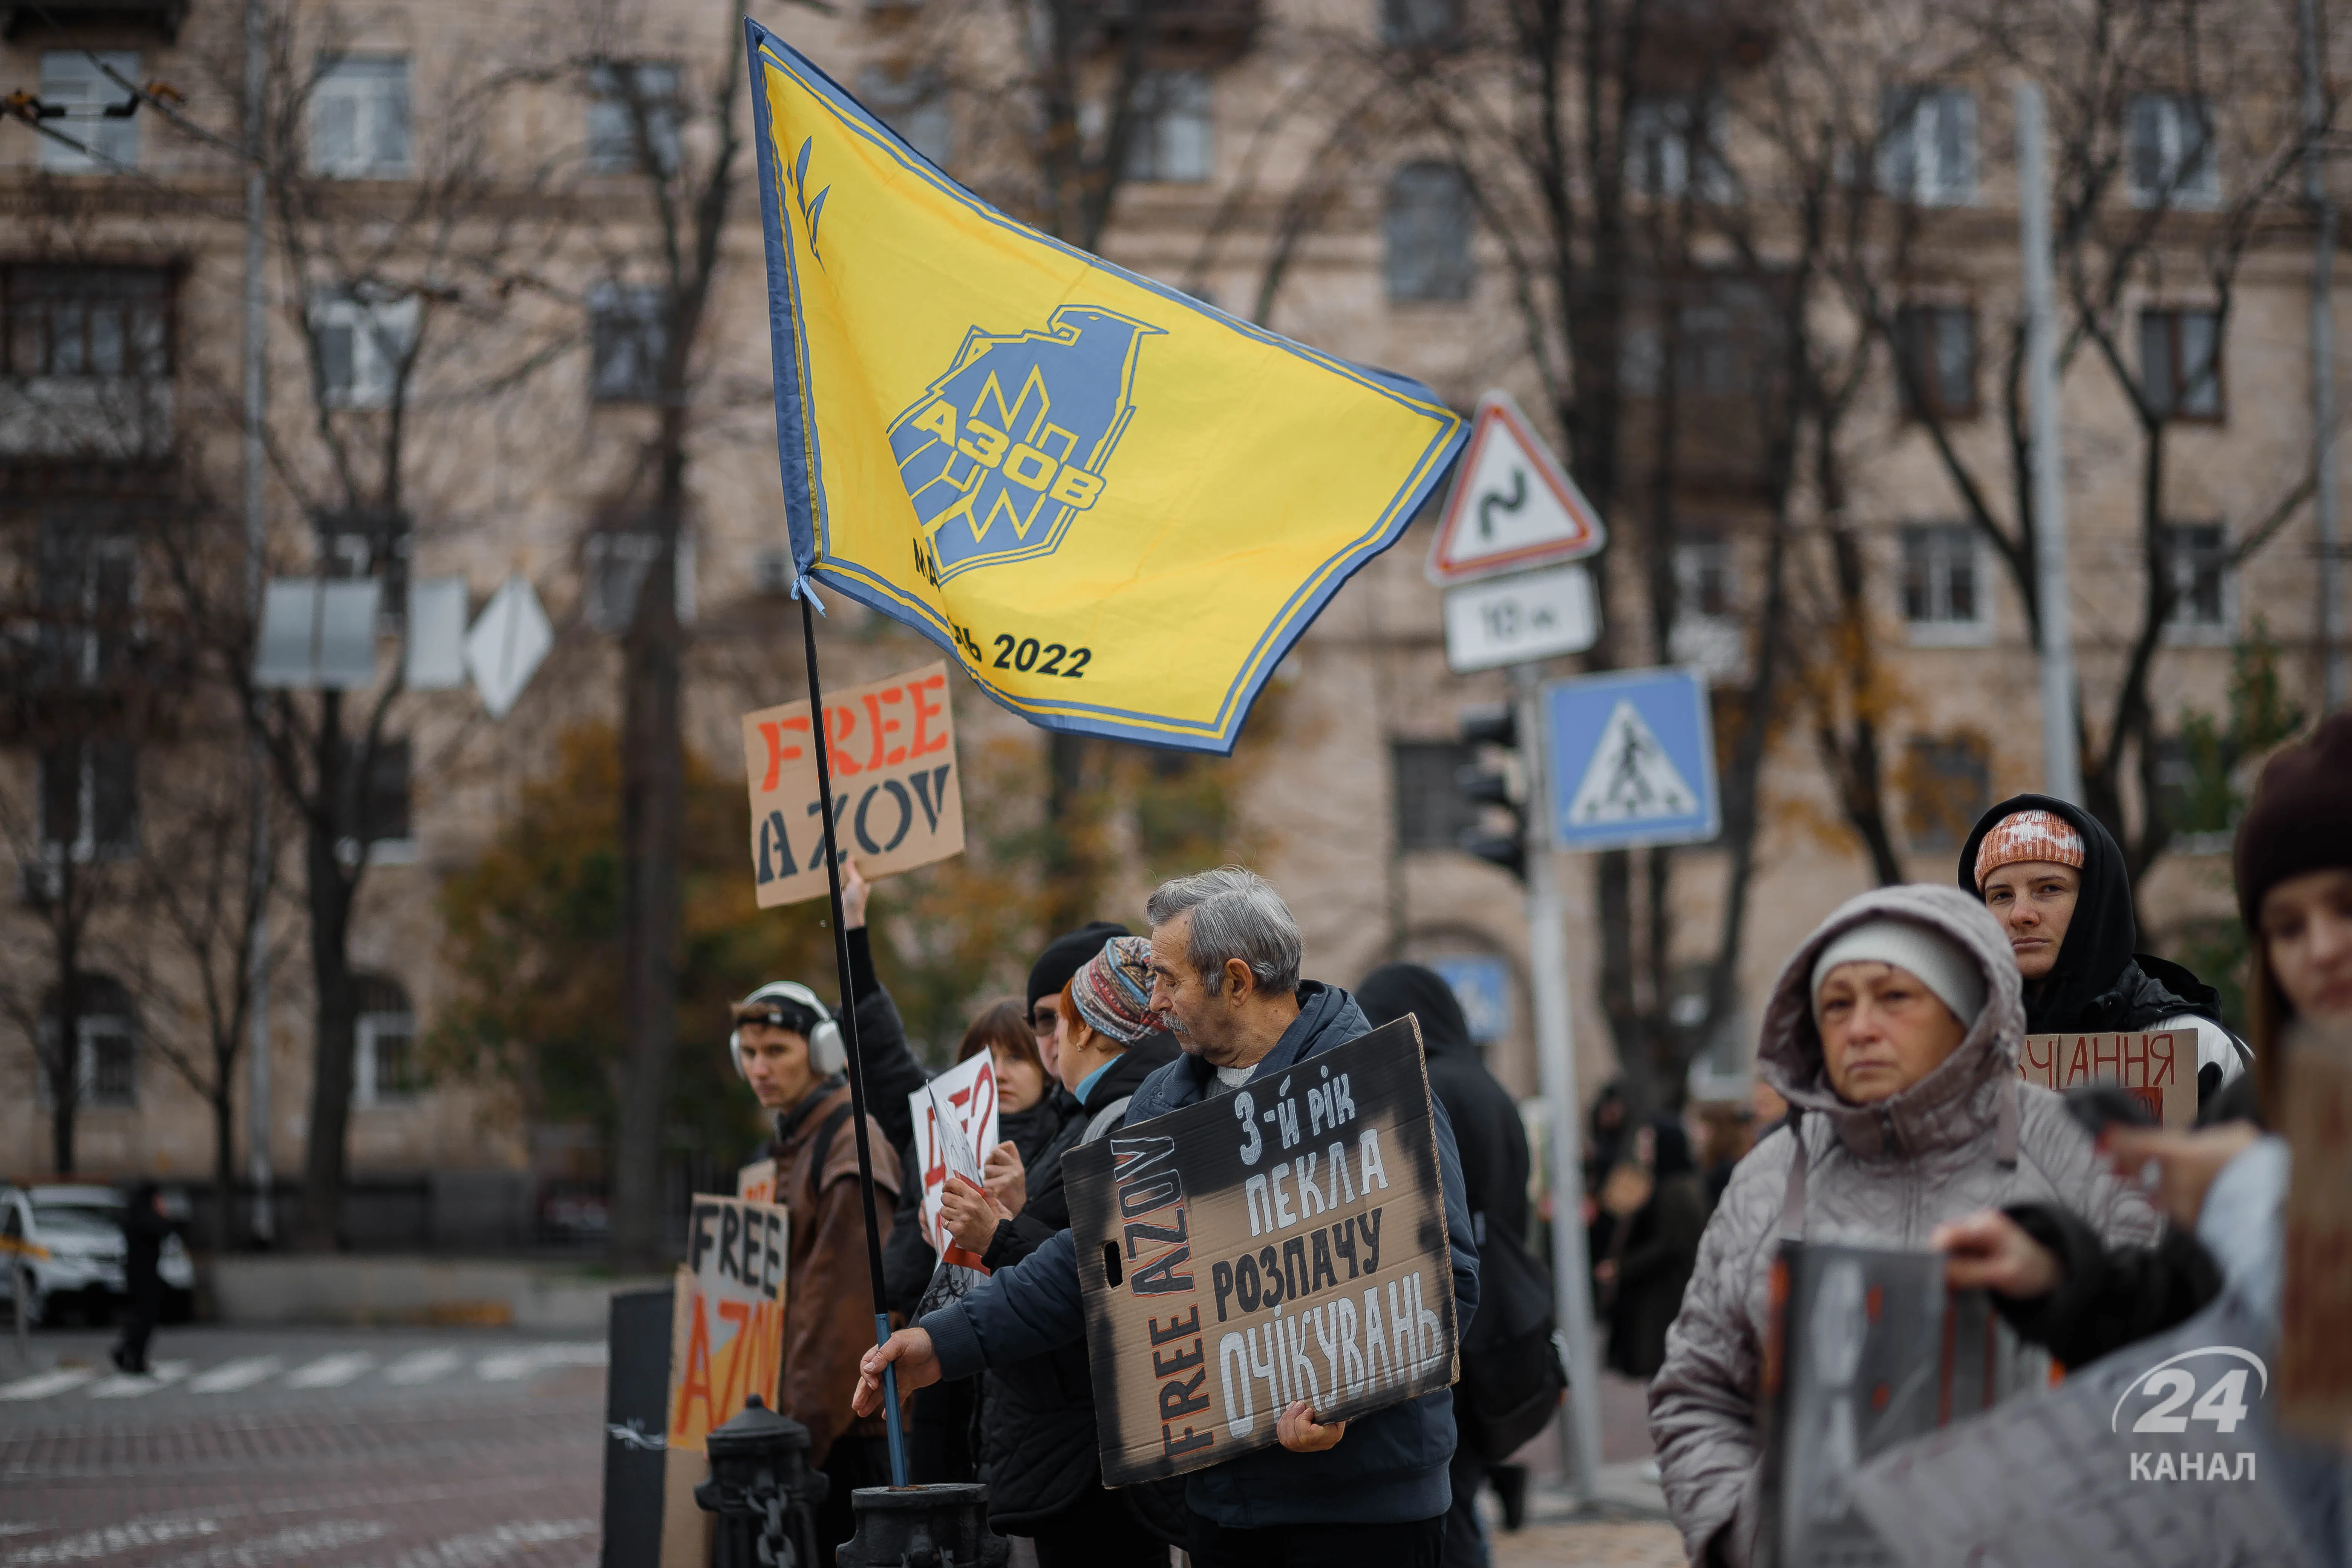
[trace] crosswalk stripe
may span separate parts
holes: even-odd
[[[241,1391],[274,1375],[283,1368],[284,1363],[278,1356],[260,1355],[235,1359],[219,1364],[189,1380],[187,1387],[190,1392],[203,1394],[232,1393]]]
[[[286,1380],[287,1387],[302,1389],[340,1387],[354,1380],[375,1364],[375,1355],[363,1352],[344,1352],[322,1356],[289,1374]]]
[[[389,1365],[383,1374],[385,1382],[395,1385],[409,1386],[433,1382],[444,1377],[462,1364],[463,1358],[457,1351],[446,1349],[426,1349],[412,1352]]]
[[[604,1342],[551,1342],[483,1357],[477,1364],[477,1376],[487,1382],[516,1381],[558,1366],[606,1365],[609,1358],[608,1347]]]
[[[31,1400],[44,1398],[70,1390],[95,1379],[98,1373],[92,1369],[62,1367],[0,1386],[0,1400]]]
[[[90,1398],[135,1398],[150,1394],[185,1377],[194,1363],[184,1360],[154,1362],[146,1374],[120,1374],[99,1383],[89,1389]]]

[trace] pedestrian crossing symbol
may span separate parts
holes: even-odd
[[[1587,849],[1708,841],[1718,831],[1710,720],[1704,679],[1695,669],[1669,668],[1603,675],[1552,683],[1545,689],[1547,758],[1554,797],[1555,840],[1560,847]]]

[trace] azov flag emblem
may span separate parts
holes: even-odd
[[[889,428],[893,454],[919,525],[918,546],[936,584],[969,569],[1043,556],[1056,549],[1073,521],[1095,506],[1105,492],[1104,468],[1136,410],[1131,397],[1139,345],[1162,329],[1098,307],[1067,304],[1054,310],[1047,330],[995,335],[972,328],[950,368]]]

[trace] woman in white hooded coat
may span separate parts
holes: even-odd
[[[1693,1563],[1744,1567],[1755,1558],[1760,1503],[1756,1417],[1771,1262],[1783,1237],[1924,1251],[1937,1225],[1981,1209],[2027,1202],[2059,1204],[2083,1215],[2110,1244],[2148,1244],[2158,1231],[2154,1211],[2105,1171],[2059,1096],[2018,1077],[2024,1016],[2018,970],[2000,929],[1981,904],[1951,887],[1908,885],[1869,891],[1843,904],[1801,945],[1777,982],[1763,1020],[1758,1061],[1762,1078],[1790,1101],[1790,1119],[1742,1160],[1701,1240],[1698,1259],[1649,1394],[1650,1420],[1669,1506]]]

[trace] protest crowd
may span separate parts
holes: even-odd
[[[944,1258],[926,1240],[909,1098],[926,1084],[864,933],[870,887],[850,868],[845,906],[877,1186],[887,1197],[890,1338],[872,1343],[838,1024],[816,994],[789,981],[762,987],[735,1007],[734,1053],[773,1125],[778,1198],[793,1214],[782,1403],[833,1481],[820,1539],[845,1540],[852,1488],[886,1484],[884,1372],[906,1402],[914,1482],[982,1480],[993,1529],[1029,1541],[1040,1565],[1162,1563],[1177,1547],[1196,1565],[1485,1563],[1491,1547],[1475,1500],[1491,1477],[1511,1517],[1522,1480],[1489,1441],[1514,1380],[1556,1404],[1560,1387],[1496,1347],[1534,1318],[1549,1340],[1549,1283],[1533,1265],[1529,1146],[1512,1098],[1485,1069],[1445,981],[1419,964],[1386,963],[1350,992],[1304,976],[1300,932],[1276,889],[1238,867],[1176,878],[1151,894],[1140,932],[1105,920],[1059,936],[1034,957],[1024,992],[974,1016],[959,1055],[992,1058],[1000,1114],[979,1182],[950,1173],[939,1195]],[[1772,1426],[1759,1415],[1796,1348],[1775,1343],[1786,1245],[1930,1252],[1953,1291],[1985,1290],[2017,1350],[1994,1399],[2049,1399],[2140,1345],[2245,1328],[2264,1354],[2278,1339],[2285,1183],[2280,1059],[2296,1023],[2352,1024],[2352,715],[2339,714],[2268,763],[2235,843],[2236,889],[2254,958],[2247,1037],[2223,1026],[2216,992],[2178,963],[2139,952],[2121,854],[2097,820],[2061,800],[2025,795],[1991,808],[1967,841],[1954,886],[1896,885],[1855,896],[1792,945],[1757,1039],[1754,1114],[1715,1114],[1694,1131],[1671,1113],[1636,1121],[1613,1084],[1592,1103],[1582,1194],[1608,1364],[1648,1382],[1650,1418],[1667,1501],[1694,1564],[1778,1562]],[[1177,1477],[1107,1487],[1096,1405],[1110,1385],[1092,1366],[1066,1172],[1100,1141],[1185,1108],[1233,1096],[1240,1118],[1321,1055],[1409,1016],[1425,1056],[1462,1380],[1344,1420],[1304,1397],[1280,1408],[1275,1442]],[[2019,1075],[2027,1034],[2166,1029],[2195,1036],[2197,1125],[2160,1128],[2130,1096],[2095,1089],[2063,1097]],[[2341,1452],[2281,1430],[2258,1405],[2250,1426],[2263,1457],[2254,1507],[2305,1562],[2346,1562],[2346,1472]],[[2101,1563],[2187,1562],[2114,1533]],[[1881,1561],[1937,1561],[1936,1543],[1883,1537]],[[2058,1561],[2027,1544],[2000,1561]]]

